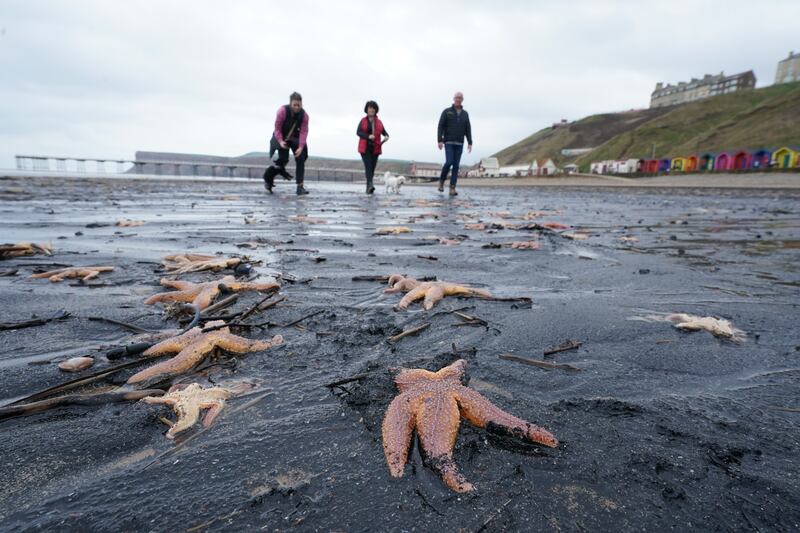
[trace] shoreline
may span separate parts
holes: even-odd
[[[459,178],[458,187],[563,187],[658,188],[748,189],[761,190],[800,189],[800,173],[771,173],[735,174],[696,174],[630,178],[614,176],[579,174],[573,176],[497,178]],[[260,178],[225,177],[215,176],[186,176],[143,174],[83,174],[56,172],[35,172],[15,170],[0,170],[0,180],[21,178],[30,179],[107,180],[205,182],[234,183],[261,182]],[[354,181],[334,180],[306,180],[311,183],[363,184],[363,178]],[[436,187],[436,180],[428,182],[409,181],[406,186],[417,186]]]

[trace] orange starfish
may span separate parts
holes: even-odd
[[[487,290],[473,288],[455,283],[441,281],[431,282],[420,282],[416,279],[395,274],[389,277],[388,283],[389,287],[384,292],[389,293],[404,292],[408,293],[397,303],[397,308],[404,310],[413,302],[424,298],[423,307],[427,310],[431,309],[435,304],[446,296],[474,296],[490,298],[491,294]]]
[[[535,241],[515,241],[510,244],[511,248],[516,249],[538,250],[540,247],[539,243]]]
[[[387,409],[382,426],[382,433],[385,456],[392,476],[401,478],[408,454],[413,430],[416,429],[428,465],[439,473],[446,485],[456,492],[468,492],[475,489],[459,471],[453,459],[453,452],[462,416],[475,426],[484,428],[491,424],[493,428],[500,429],[509,434],[551,447],[559,445],[557,439],[546,430],[516,417],[497,407],[477,392],[463,385],[461,381],[467,366],[466,361],[460,360],[435,372],[419,369],[402,369],[394,380],[401,394],[397,395]]]
[[[113,266],[89,266],[85,267],[69,267],[31,275],[30,278],[49,278],[51,282],[59,282],[67,278],[81,278],[81,282],[85,282],[96,277],[102,272],[107,272],[115,270]]]
[[[0,245],[0,259],[3,259],[13,257],[30,256],[39,254],[52,255],[53,247],[51,244],[44,243],[36,244],[38,243],[21,242],[14,244],[8,244]]]
[[[171,280],[166,278],[160,280],[161,285],[177,289],[177,291],[161,293],[152,296],[145,300],[145,305],[151,305],[158,302],[191,302],[201,310],[206,309],[221,291],[221,286],[232,292],[277,290],[280,286],[274,281],[267,283],[237,282],[234,276],[228,275],[219,280],[202,283],[194,283],[186,281]]]
[[[139,401],[149,404],[166,404],[172,407],[178,418],[166,434],[167,438],[174,439],[176,434],[192,427],[198,420],[201,409],[209,409],[202,421],[203,427],[209,427],[225,406],[225,401],[232,396],[231,391],[220,387],[202,388],[198,383],[193,383],[185,387],[177,385],[172,387],[168,393],[159,397],[147,396]]]
[[[194,327],[184,334],[158,343],[141,354],[145,357],[178,352],[175,357],[147,368],[135,374],[128,379],[127,384],[137,384],[145,381],[160,380],[189,371],[202,361],[210,353],[217,347],[233,353],[246,353],[260,351],[283,344],[283,336],[277,335],[268,341],[252,340],[231,334],[228,326],[206,332],[201,327]],[[205,327],[223,326],[225,321],[211,321]]]
[[[409,233],[412,231],[408,227],[402,226],[389,226],[391,227],[386,227],[378,229],[375,233],[375,235],[394,235],[404,233]]]

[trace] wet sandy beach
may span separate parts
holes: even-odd
[[[59,371],[56,363],[76,355],[96,356],[89,373],[136,358],[108,361],[103,354],[130,341],[132,333],[117,325],[87,319],[101,316],[157,331],[179,324],[143,300],[160,290],[160,258],[169,253],[190,252],[243,256],[253,261],[255,274],[278,278],[285,301],[248,319],[264,327],[231,328],[244,337],[266,339],[280,332],[287,344],[267,351],[220,359],[192,375],[190,381],[223,385],[247,380],[256,389],[232,400],[211,428],[190,430],[170,442],[158,417],[174,418],[169,408],[135,403],[68,407],[0,421],[2,445],[0,528],[7,531],[54,530],[482,531],[797,530],[800,526],[800,401],[800,217],[799,190],[464,187],[456,200],[442,196],[430,187],[404,187],[401,195],[364,197],[361,184],[310,183],[311,196],[298,198],[284,181],[270,197],[258,182],[238,183],[0,178],[0,242],[51,242],[55,255],[0,260],[0,322],[9,324],[66,311],[71,316],[35,327],[0,331],[0,406],[77,376]],[[398,367],[438,369],[461,357],[469,363],[469,385],[503,409],[552,431],[562,443],[553,450],[462,424],[454,459],[477,491],[455,494],[426,466],[415,444],[402,479],[391,478],[384,458],[380,428],[385,409],[396,394],[391,371]],[[353,280],[359,276],[386,276],[395,272],[462,282],[507,298],[530,297],[533,303],[446,298],[431,310],[394,311],[399,295],[384,295],[384,282]],[[702,332],[684,333],[665,323],[630,320],[645,315],[679,312],[726,318],[748,335],[739,345]],[[31,273],[66,265],[113,265],[115,270],[87,283],[28,279]],[[497,357],[505,354],[570,364],[581,370],[544,369]],[[245,292],[226,313],[249,309],[264,296]],[[542,351],[570,339],[583,342],[578,349],[544,356]],[[136,369],[91,385],[94,390],[112,390]],[[205,282],[233,272],[186,274],[181,279]],[[428,322],[428,329],[392,343],[387,338]],[[407,226],[411,233],[377,236],[375,231],[390,226]],[[536,239],[539,250],[515,250],[508,243]],[[487,325],[465,325],[454,311],[481,318]],[[552,232],[531,224],[562,223],[570,229]],[[121,217],[146,223],[128,228],[113,225]],[[312,217],[326,223],[291,222],[290,217]],[[325,385],[354,376],[361,377],[334,388]],[[519,218],[531,211],[545,212],[527,222]],[[439,244],[440,237],[461,242],[457,245]],[[482,231],[464,225],[486,223]],[[587,235],[572,241],[563,234]]]

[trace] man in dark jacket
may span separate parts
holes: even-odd
[[[471,153],[473,144],[472,140],[470,120],[467,112],[462,106],[464,98],[462,92],[456,92],[453,98],[453,105],[445,109],[441,114],[438,126],[438,146],[440,150],[444,147],[446,158],[440,177],[438,190],[443,193],[445,180],[449,171],[452,169],[449,192],[450,196],[457,196],[456,185],[458,177],[460,160],[463,150],[464,136],[468,143],[468,152]]]
[[[302,97],[299,93],[295,92],[290,95],[290,105],[281,106],[278,110],[274,126],[273,139],[277,144],[278,160],[268,167],[264,175],[265,187],[271,194],[274,183],[274,178],[278,175],[289,176],[285,168],[289,158],[289,151],[292,150],[295,158],[296,182],[298,195],[308,194],[307,190],[303,187],[305,162],[308,156],[307,143],[309,117],[302,106]],[[274,145],[269,149],[272,155]]]

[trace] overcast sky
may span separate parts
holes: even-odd
[[[646,107],[657,81],[675,82],[724,70],[727,74],[753,69],[760,87],[772,84],[777,62],[800,48],[800,0],[726,1],[494,1],[315,2],[289,1],[62,1],[0,0],[0,168],[13,168],[15,153],[132,159],[136,150],[170,151],[233,156],[266,149],[276,110],[294,89],[302,93],[310,121],[310,155],[357,158],[355,130],[366,99],[379,101],[380,115],[392,137],[383,157],[436,161],[443,159],[435,144],[437,118],[456,90],[463,90],[473,126],[474,150],[465,163],[491,154],[560,119],[575,120],[594,113]]]

